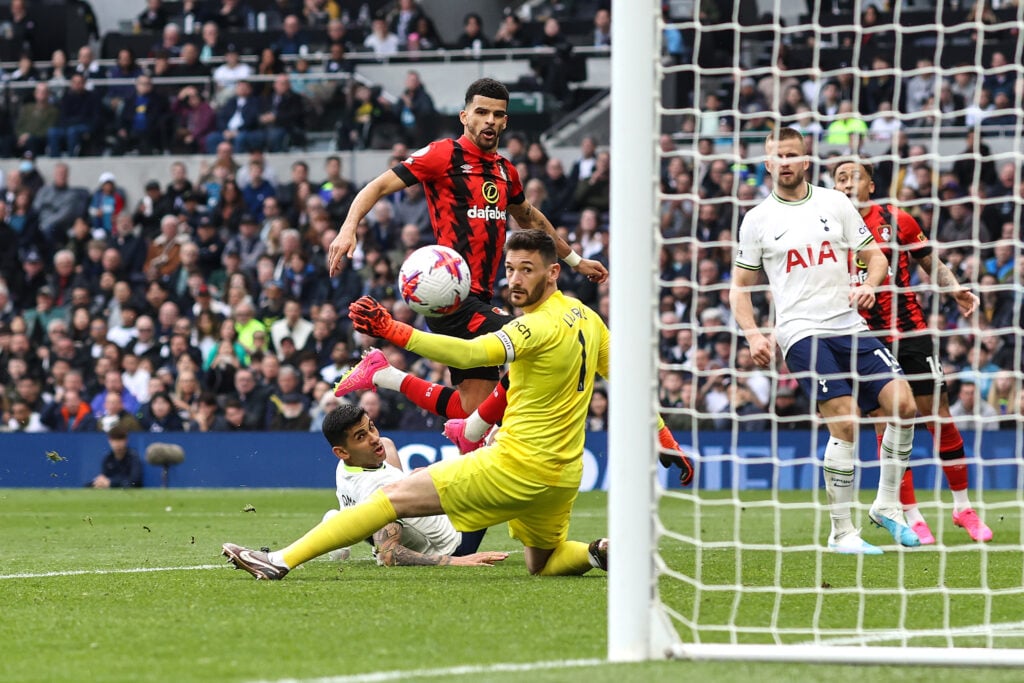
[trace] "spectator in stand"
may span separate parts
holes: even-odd
[[[609,205],[610,179],[610,154],[602,150],[597,156],[593,172],[584,180],[578,181],[573,197],[573,206],[578,210],[589,208],[604,212],[608,211]]]
[[[35,21],[29,14],[26,0],[11,0],[9,9],[10,17],[7,24],[5,37],[16,50],[32,53],[36,44],[36,26]]]
[[[223,104],[230,98],[238,82],[249,78],[253,72],[252,67],[247,63],[241,61],[239,49],[233,43],[227,45],[224,57],[224,62],[214,70],[212,76],[216,89],[214,100],[217,104]]]
[[[115,219],[125,209],[125,199],[123,193],[117,188],[115,175],[109,172],[105,172],[100,175],[98,188],[94,191],[89,204],[89,213],[93,230],[102,232],[104,236],[109,236],[112,232]]]
[[[180,230],[178,217],[173,215],[165,215],[160,221],[160,234],[152,240],[148,248],[144,267],[144,271],[150,279],[155,279],[169,276],[180,266],[180,252],[182,245],[190,241],[188,234],[183,234]]]
[[[182,48],[181,39],[181,30],[177,24],[173,23],[166,23],[163,28],[160,42],[153,45],[149,54],[154,55],[158,52],[164,53],[170,57],[178,57],[181,53]]]
[[[251,369],[243,368],[235,372],[234,383],[235,390],[229,398],[238,401],[245,414],[244,423],[247,430],[263,430],[265,425],[265,417],[267,401],[271,391],[269,387],[261,387],[257,384],[255,376]]]
[[[241,190],[233,179],[228,178],[224,181],[218,203],[211,216],[214,223],[219,229],[225,229],[230,233],[236,232],[241,221],[246,214],[245,205]]]
[[[416,33],[417,22],[423,14],[416,0],[399,0],[398,5],[390,14],[388,18],[389,31],[397,36],[402,46],[407,47],[410,34]]]
[[[978,396],[978,388],[972,379],[963,379],[960,383],[958,394],[958,399],[950,408],[950,413],[958,429],[962,431],[989,431],[999,429],[999,424],[997,418],[1000,413],[991,405]]]
[[[24,248],[42,248],[46,243],[40,229],[38,213],[33,209],[31,189],[23,185],[15,192],[14,201],[8,208],[6,219],[7,225],[17,234],[19,247]]]
[[[200,53],[198,47],[191,43],[187,43],[182,46],[180,56],[180,62],[172,66],[170,76],[177,78],[189,78],[193,79],[198,83],[202,83],[205,87],[205,82],[210,78],[211,72],[210,67],[203,63],[199,57]]]
[[[85,80],[85,88],[90,91],[94,90],[95,85],[92,81],[95,79],[103,79],[107,77],[107,70],[95,60],[95,56],[92,49],[89,45],[83,45],[78,52],[78,62],[75,67],[74,72],[82,75]]]
[[[114,153],[120,156],[131,150],[137,150],[139,154],[148,155],[156,153],[166,148],[168,127],[170,113],[167,101],[160,93],[154,92],[151,77],[147,75],[139,75],[135,82],[135,92],[125,100],[124,105],[119,116]]]
[[[96,394],[90,405],[92,412],[98,417],[106,416],[105,405],[108,394],[114,394],[120,397],[124,409],[133,414],[140,408],[140,401],[125,386],[119,369],[112,369],[107,371],[103,377],[103,390]]]
[[[235,87],[235,96],[231,98],[217,112],[217,130],[208,136],[206,145],[208,153],[216,148],[223,141],[231,142],[236,153],[246,152],[263,146],[264,136],[260,129],[259,116],[260,112],[258,99],[253,95],[253,87],[247,80],[239,80]]]
[[[97,421],[88,404],[83,400],[80,391],[70,389],[63,392],[63,396],[61,401],[50,404],[45,408],[40,421],[51,430],[57,432],[91,433],[97,431]]]
[[[348,30],[344,22],[339,18],[333,18],[328,21],[326,28],[326,38],[328,46],[335,44],[340,44],[344,51],[351,51],[357,49],[358,46],[352,43],[348,38]]]
[[[57,98],[62,97],[69,83],[73,69],[68,66],[66,53],[60,49],[56,49],[51,56],[51,66],[47,74],[47,82],[50,87],[53,96]]]
[[[201,32],[201,41],[199,49],[199,58],[202,63],[209,65],[213,62],[215,58],[224,56],[224,47],[221,43],[220,36],[220,30],[217,24],[212,21],[207,21],[202,25]]]
[[[194,153],[206,149],[206,137],[216,129],[216,114],[210,105],[204,100],[196,86],[186,86],[180,92],[172,107],[173,116],[171,150],[178,153]]]
[[[277,351],[278,358],[282,361],[286,360],[281,348],[281,341],[286,337],[290,337],[298,348],[304,348],[312,334],[314,326],[312,322],[302,317],[302,305],[298,300],[290,298],[285,300],[284,309],[284,317],[273,323],[270,328],[270,335],[273,346]]]
[[[7,422],[5,431],[9,432],[32,433],[39,433],[49,431],[47,427],[42,423],[40,414],[32,409],[28,403],[20,399],[15,399],[11,404],[10,417]]]
[[[266,141],[269,152],[286,152],[292,144],[300,143],[305,140],[305,105],[301,96],[292,90],[288,74],[279,74],[274,80],[272,93],[265,96],[259,120],[266,130]]]
[[[108,77],[112,79],[129,79],[134,80],[145,72],[136,62],[133,53],[128,48],[123,48],[118,51],[116,64],[110,69]],[[116,117],[120,115],[122,106],[135,92],[135,84],[126,84],[107,87],[104,101]]]
[[[102,106],[98,96],[86,88],[85,76],[79,71],[71,76],[69,88],[61,100],[59,106],[60,113],[56,124],[47,131],[48,143],[48,152],[51,157],[58,157],[66,152],[68,156],[79,156],[84,142],[96,131],[101,115]]]
[[[919,72],[905,78],[903,86],[903,105],[900,110],[904,113],[913,113],[922,111],[929,97],[934,92],[936,75],[934,63],[931,58],[922,57],[917,59],[915,71]]]
[[[378,16],[373,19],[371,27],[371,32],[363,42],[363,46],[373,51],[375,55],[382,56],[395,54],[399,52],[402,46],[400,38],[389,30],[387,22],[385,18]]]
[[[997,93],[1003,92],[1008,98],[1012,98],[1015,88],[1016,77],[1013,66],[1008,63],[1006,56],[1002,51],[994,51],[990,58],[990,67],[984,73],[983,88],[992,93],[994,100]]]
[[[222,31],[242,31],[253,28],[255,24],[253,13],[243,0],[221,0],[221,5],[213,18],[219,26]]]
[[[474,12],[471,12],[465,15],[463,22],[463,32],[451,46],[456,49],[463,49],[469,51],[478,52],[483,49],[487,49],[491,47],[490,42],[483,32],[483,21],[480,15]]]
[[[249,162],[249,181],[242,189],[242,197],[247,213],[255,217],[258,222],[263,220],[263,203],[265,199],[276,195],[275,187],[263,177],[264,169],[264,162],[259,159],[254,159]]]
[[[39,81],[40,74],[33,64],[31,54],[27,53],[23,53],[19,58],[17,68],[6,77],[7,82],[11,84],[32,84]],[[32,100],[32,93],[30,88],[11,88],[10,95],[11,99],[17,102],[27,102]]]
[[[281,33],[273,44],[278,55],[304,55],[309,52],[308,41],[307,37],[302,29],[302,23],[297,15],[288,15],[283,20]]]
[[[421,51],[429,51],[443,49],[445,44],[440,35],[433,20],[429,17],[424,15],[419,18],[416,23],[415,32],[410,34],[410,50],[417,49]]]
[[[437,113],[432,99],[423,86],[419,73],[414,70],[409,70],[406,76],[404,89],[397,107],[398,118],[401,125],[405,142],[412,147],[418,148],[426,144],[436,136],[435,130]]]
[[[86,484],[87,487],[104,489],[115,488],[143,488],[143,471],[142,462],[137,452],[133,449],[129,448],[127,443],[128,431],[121,426],[114,426],[107,433],[108,442],[110,449],[104,457],[100,473]]]
[[[174,432],[184,431],[184,424],[181,418],[175,410],[169,395],[166,391],[159,391],[152,395],[148,404],[140,410],[141,417],[140,423],[144,431],[153,433]]]
[[[239,268],[252,278],[255,274],[259,258],[266,253],[267,245],[259,236],[259,223],[253,216],[246,214],[240,218],[238,233],[232,236],[225,247],[225,251],[237,254],[240,260]]]
[[[606,8],[600,8],[595,12],[593,22],[594,26],[593,37],[593,46],[611,48],[611,17],[610,10]]]
[[[510,49],[529,47],[531,44],[522,27],[522,24],[515,12],[509,11],[504,16],[495,35],[493,43],[495,48]]]
[[[228,425],[224,417],[218,413],[217,397],[213,392],[205,391],[200,396],[197,406],[192,418],[186,426],[186,431],[193,432],[213,432],[228,431]]]

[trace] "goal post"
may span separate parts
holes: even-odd
[[[644,341],[655,335],[656,216],[645,208],[655,206],[657,185],[656,161],[652,152],[657,143],[655,58],[657,54],[658,4],[652,0],[613,0],[612,40],[616,48],[612,51],[611,144],[618,170],[611,175],[610,221],[616,228],[610,235],[614,264],[613,270],[630,276],[610,276],[610,329],[631,330],[631,335],[612,335],[610,369],[617,407],[609,420],[609,525],[608,658],[613,661],[636,661],[654,656],[653,647],[668,645],[673,641],[664,622],[651,618],[657,611],[654,554],[655,493],[653,484],[655,413],[652,396],[656,381],[654,356],[645,352]]]
[[[695,0],[663,3],[657,0],[612,0],[611,191],[609,498],[608,659],[615,662],[662,658],[894,665],[1024,667],[1024,330],[1024,61],[1024,5],[969,14],[972,3],[893,3],[872,25],[866,17],[879,2],[816,3],[758,0],[759,23],[740,13],[751,3],[714,3],[718,16],[681,16],[705,4]],[[825,549],[829,524],[821,461],[828,435],[811,407],[802,415],[784,412],[796,381],[777,367],[761,375],[766,401],[755,410],[742,409],[725,387],[726,404],[711,408],[701,388],[720,375],[748,389],[755,372],[737,364],[743,338],[729,318],[703,312],[726,307],[728,270],[707,281],[699,271],[708,251],[728,255],[735,247],[742,214],[767,196],[761,120],[810,133],[811,184],[829,186],[833,158],[864,157],[885,175],[873,200],[911,211],[931,239],[936,261],[948,257],[966,286],[982,296],[983,311],[973,319],[935,328],[932,337],[943,350],[959,339],[966,357],[946,368],[946,380],[965,385],[995,380],[984,354],[1002,350],[1000,372],[1016,389],[1009,414],[986,417],[979,404],[967,408],[977,428],[963,433],[971,500],[996,532],[992,543],[973,543],[956,524],[939,448],[919,417],[912,458],[919,507],[932,525],[938,544],[910,550],[896,547],[883,531],[868,530],[867,512],[879,474],[874,435],[867,419],[857,439],[854,522],[885,554],[879,557],[835,555]],[[698,475],[690,489],[682,489],[658,463],[655,427],[658,412],[667,417],[678,441],[694,458]],[[939,288],[935,271],[915,271],[909,289],[918,293],[930,322],[955,318],[956,304]],[[841,107],[818,109],[822,91],[832,81],[854,108],[851,130],[827,130]],[[694,349],[728,342],[722,368],[679,352],[688,333]],[[1014,265],[995,282],[982,276],[998,244],[1011,246]],[[691,396],[661,403],[661,379],[681,376]],[[1009,175],[1004,194],[992,194],[981,181],[990,162]],[[940,243],[936,239],[963,204],[971,209],[960,223],[971,232]],[[962,73],[976,85],[969,98],[949,103],[943,79],[959,87]],[[1012,78],[1005,96],[989,107],[988,90],[1001,74]],[[764,88],[758,108],[740,99],[747,78]],[[793,83],[812,110],[783,113]],[[864,104],[882,91],[892,100],[891,110]],[[892,77],[890,91],[876,89],[875,76]],[[708,174],[718,186],[706,197],[700,193]],[[705,96],[718,92],[718,112],[706,107]],[[682,162],[679,186],[665,179]],[[983,227],[1001,216],[1002,235]],[[719,226],[700,214],[708,206],[713,218],[728,216]],[[891,58],[888,68],[872,61],[876,53]],[[935,72],[930,85],[909,80]],[[684,43],[673,59],[663,48]],[[676,297],[665,311],[664,292]],[[662,147],[665,132],[676,142]],[[767,285],[758,294],[770,303]]]

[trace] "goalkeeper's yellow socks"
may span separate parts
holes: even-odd
[[[564,541],[555,548],[544,567],[538,575],[543,576],[562,576],[581,575],[593,568],[589,558],[588,545],[582,542],[570,541]]]
[[[382,491],[378,489],[364,503],[344,509],[307,532],[304,536],[280,551],[271,554],[271,561],[282,563],[291,569],[307,561],[337,548],[352,546],[365,539],[388,524],[397,520],[397,516],[391,503]]]

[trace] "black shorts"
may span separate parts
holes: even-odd
[[[944,380],[941,363],[934,339],[931,335],[902,338],[896,342],[885,344],[893,351],[911,387],[914,396],[934,396],[937,388],[940,394],[946,391],[946,384]]]
[[[494,307],[480,295],[471,295],[458,310],[451,314],[442,317],[426,318],[426,322],[431,332],[469,340],[483,334],[497,331],[514,317],[498,308]],[[457,386],[465,379],[483,379],[497,381],[500,376],[500,366],[463,369],[449,367],[452,383]]]

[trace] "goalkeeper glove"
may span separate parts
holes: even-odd
[[[663,425],[659,430],[658,434],[660,446],[659,455],[659,460],[662,466],[668,468],[675,464],[680,470],[680,484],[685,487],[690,485],[694,477],[694,469],[692,463],[684,454],[668,427]]]
[[[478,449],[484,444],[484,439],[474,442],[465,436],[466,426],[466,419],[453,418],[445,422],[443,430],[443,434],[458,447],[460,454],[466,454]]]
[[[384,339],[404,349],[412,336],[413,328],[407,324],[394,320],[387,309],[371,297],[363,296],[349,305],[349,317],[353,324],[354,329],[362,333]]]

